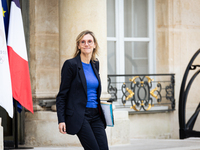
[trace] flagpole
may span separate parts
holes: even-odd
[[[18,120],[17,107],[17,102],[18,101],[14,100],[15,105],[14,112],[15,120],[14,118],[15,122],[14,120],[15,128],[15,130],[13,131],[15,131],[14,135],[15,139],[14,138],[15,145],[15,149],[18,149]]]

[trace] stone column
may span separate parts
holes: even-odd
[[[39,99],[50,99],[54,98],[58,92],[59,86],[59,17],[59,13],[58,6],[59,2],[54,0],[31,0],[29,5],[30,33],[30,70],[31,78],[32,92],[34,103],[34,110],[38,110],[37,104]]]
[[[1,125],[1,117],[0,119],[0,150],[3,150],[3,127]]]
[[[103,100],[107,100],[110,96],[107,92],[107,35],[106,12],[106,0],[99,0],[101,1],[93,0],[89,0],[91,1],[85,0],[60,0],[59,8],[60,12],[60,20],[59,24],[60,28],[59,34],[60,32],[60,68],[62,67],[63,63],[66,59],[72,58],[75,51],[76,38],[78,34],[84,30],[90,30],[94,32],[97,38],[100,48],[98,58],[100,62],[100,69],[102,88],[102,95],[101,99]]]

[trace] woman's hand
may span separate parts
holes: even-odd
[[[60,133],[65,134],[66,134],[66,124],[64,122],[60,122],[62,123],[59,123],[59,129]]]

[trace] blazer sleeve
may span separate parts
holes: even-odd
[[[56,104],[58,120],[58,123],[65,122],[65,116],[66,104],[68,92],[70,88],[71,83],[73,79],[73,69],[71,64],[70,61],[67,60],[63,65],[61,72],[61,78],[60,89],[56,98]]]

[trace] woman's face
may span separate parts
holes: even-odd
[[[95,42],[94,44],[94,40],[93,37],[89,34],[87,34],[84,36],[83,37],[80,41],[78,47],[81,51],[82,54],[92,54],[93,50],[96,46]]]

